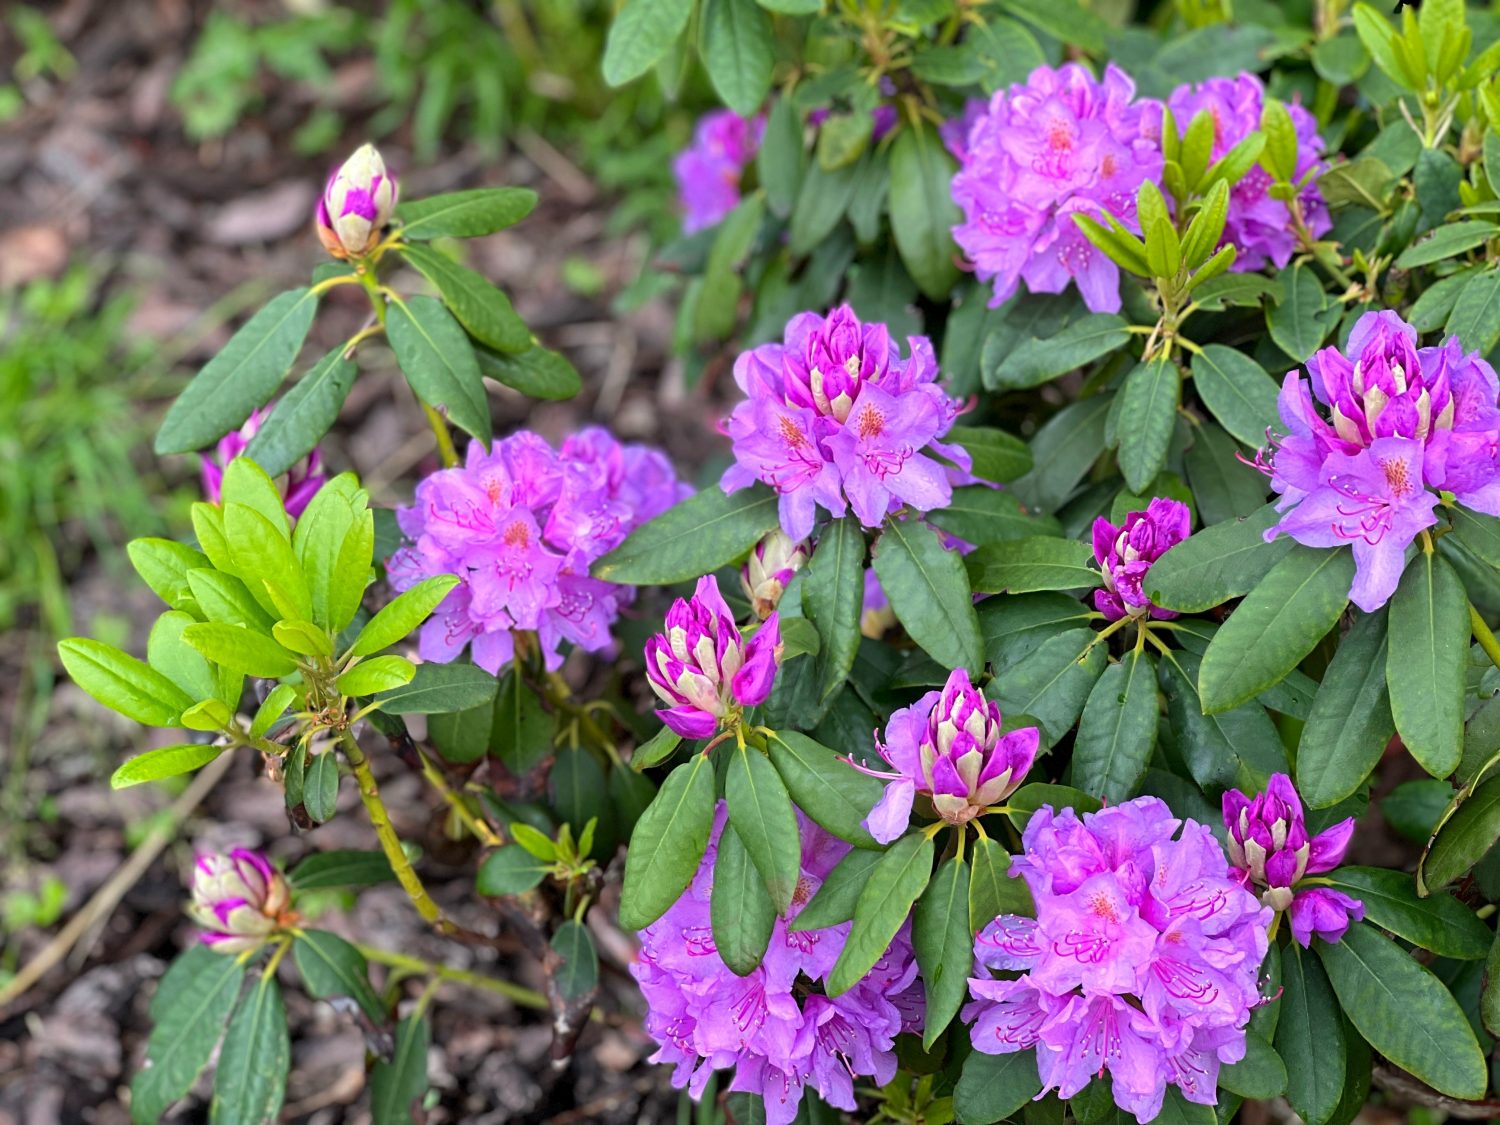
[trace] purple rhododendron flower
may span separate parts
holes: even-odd
[[[962,447],[940,443],[962,407],[937,385],[938,366],[928,338],[908,337],[910,357],[903,359],[884,324],[862,323],[847,305],[823,317],[811,312],[797,315],[788,323],[784,343],[764,344],[740,355],[734,367],[735,380],[747,395],[724,424],[737,460],[721,478],[725,492],[734,492],[761,480],[779,492],[781,529],[793,540],[806,539],[812,530],[817,505],[840,517],[851,506],[864,527],[875,527],[905,503],[922,512],[947,506],[953,485],[969,482],[970,458]],[[933,461],[928,451],[938,453],[957,469]]]
[[[687,738],[710,738],[726,720],[733,723],[743,708],[758,705],[769,696],[781,654],[778,613],[772,611],[748,643],[743,638],[712,574],[700,578],[692,600],[677,599],[666,616],[664,632],[649,638],[645,651],[647,679],[654,692],[671,707],[656,713],[670,729]]]
[[[687,234],[712,226],[728,215],[740,201],[740,178],[761,144],[765,122],[763,114],[747,120],[727,108],[704,113],[696,125],[692,144],[675,158],[673,168],[677,183],[679,204],[683,212],[683,231]]]
[[[491,453],[472,441],[464,466],[435,472],[417,486],[414,506],[397,509],[397,522],[409,542],[386,563],[392,586],[400,592],[433,575],[450,574],[461,579],[421,628],[418,651],[423,660],[450,663],[469,645],[474,663],[495,674],[513,658],[515,630],[536,631],[549,670],[561,666],[564,641],[595,653],[612,647],[611,629],[620,609],[634,599],[634,589],[590,577],[589,564],[622,542],[629,532],[692,493],[659,450],[639,445],[623,445],[604,429],[592,427],[568,437],[557,451],[537,434],[525,430],[495,443]]]
[[[237,457],[242,454],[269,415],[269,410],[255,409],[240,429],[226,435],[218,442],[213,455],[200,455],[203,490],[206,500],[215,504],[220,502],[224,469]],[[326,480],[319,452],[316,448],[288,471],[282,491],[287,512],[293,518],[299,517]]]
[[[741,569],[741,585],[758,618],[765,620],[775,610],[786,587],[795,575],[809,560],[812,548],[806,541],[795,541],[778,529],[769,533],[760,540]]]
[[[1088,307],[1097,313],[1120,310],[1119,268],[1082,235],[1072,217],[1075,213],[1101,217],[1106,211],[1134,230],[1137,226],[1134,196],[1143,180],[1159,180],[1163,163],[1160,148],[1161,104],[1135,99],[1133,81],[1111,63],[1100,82],[1078,63],[1055,68],[1038,67],[1024,84],[995,92],[985,113],[968,128],[961,167],[951,183],[952,198],[964,212],[964,222],[953,228],[954,237],[982,280],[994,280],[992,308],[1009,299],[1022,279],[1033,293],[1059,293],[1075,282]]]
[[[1030,768],[1038,748],[1040,732],[1032,726],[1001,733],[1002,717],[999,705],[987,699],[972,684],[965,669],[952,670],[942,691],[929,691],[913,705],[896,710],[888,721],[884,743],[876,740],[877,751],[894,772],[880,772],[856,766],[864,772],[888,781],[884,795],[863,823],[878,843],[890,843],[906,831],[916,794],[928,796],[938,817],[961,826],[1014,792]]]
[[[1092,532],[1094,555],[1103,575],[1104,587],[1094,593],[1095,608],[1111,621],[1125,617],[1149,615],[1158,619],[1176,618],[1177,613],[1154,606],[1144,592],[1143,582],[1152,564],[1168,550],[1189,536],[1192,513],[1186,504],[1159,496],[1151,500],[1146,511],[1128,512],[1124,521],[1118,528],[1103,516],[1095,520]]]
[[[816,991],[838,959],[852,924],[794,933],[788,927],[849,848],[798,813],[802,858],[801,875],[787,916],[776,919],[764,961],[746,977],[737,976],[724,964],[714,943],[710,914],[713,864],[727,815],[721,801],[707,853],[692,883],[673,907],[640,934],[641,952],[631,969],[648,1003],[645,1029],[661,1046],[650,1061],[674,1064],[673,1085],[700,1099],[712,1071],[734,1067],[730,1090],[762,1095],[770,1125],[787,1125],[795,1118],[805,1089],[811,1088],[833,1107],[855,1111],[854,1080],[869,1077],[877,1086],[892,1080],[898,1067],[893,1045],[897,1034],[921,1028],[923,1001],[907,923],[869,973],[844,994],[832,999]]]
[[[1179,821],[1157,797],[1143,797],[1082,817],[1044,805],[1029,820],[1023,836],[1024,852],[1010,867],[1027,881],[1036,905],[1035,918],[1004,914],[982,928],[975,942],[976,976],[969,981],[973,1001],[963,1009],[976,1050],[998,1055],[1035,1048],[1043,1089],[1067,1099],[1108,1069],[1115,1103],[1144,1123],[1159,1114],[1167,1085],[1177,1085],[1189,1102],[1214,1105],[1220,1064],[1243,1059],[1250,1011],[1260,1003],[1258,972],[1268,946],[1269,911],[1233,877],[1221,848],[1206,825]],[[1020,974],[1012,979],[990,979],[985,968]]]
[[[1265,791],[1253,799],[1236,789],[1225,792],[1222,798],[1223,817],[1229,836],[1228,849],[1231,861],[1241,875],[1241,881],[1260,890],[1260,901],[1278,913],[1289,910],[1293,937],[1306,948],[1314,934],[1331,943],[1340,940],[1351,922],[1364,918],[1364,905],[1346,894],[1324,886],[1296,887],[1300,879],[1332,870],[1342,862],[1353,833],[1355,819],[1351,817],[1310,838],[1307,831],[1300,797],[1287,774],[1277,773],[1269,779]]]
[[[939,127],[939,136],[952,156],[962,165],[967,164],[970,148],[970,137],[976,123],[985,118],[989,111],[989,101],[982,98],[968,98],[965,103],[962,113],[959,117],[945,120]]]
[[[1231,188],[1229,208],[1220,245],[1233,243],[1238,251],[1231,270],[1246,272],[1259,271],[1269,263],[1284,269],[1297,245],[1288,204],[1270,197],[1271,176],[1256,164]],[[1196,86],[1185,84],[1174,89],[1167,102],[1180,134],[1185,134],[1195,114],[1207,110],[1215,126],[1211,160],[1219,160],[1236,144],[1260,128],[1266,88],[1260,78],[1248,72],[1235,77],[1214,77]],[[1321,172],[1325,166],[1320,157],[1324,149],[1315,118],[1298,103],[1285,104],[1296,130],[1298,154],[1294,183],[1310,172]],[[1330,230],[1333,224],[1314,177],[1299,195],[1304,224],[1315,239]]]
[[[1393,312],[1365,313],[1354,326],[1345,354],[1333,347],[1322,349],[1307,362],[1308,380],[1295,370],[1285,376],[1278,408],[1287,434],[1268,434],[1271,450],[1257,461],[1280,496],[1281,521],[1265,533],[1268,541],[1283,533],[1312,548],[1352,545],[1357,570],[1349,597],[1368,612],[1385,604],[1397,586],[1405,564],[1405,553],[1419,531],[1438,522],[1434,510],[1440,490],[1451,492],[1460,505],[1500,517],[1500,384],[1492,367],[1477,353],[1466,354],[1458,338],[1450,337],[1437,347],[1417,348],[1417,331]]]
[[[192,902],[189,913],[203,929],[199,939],[217,952],[238,953],[258,948],[273,934],[298,920],[290,908],[291,892],[285,879],[261,853],[237,847],[227,855],[202,854],[197,857],[192,876]]]

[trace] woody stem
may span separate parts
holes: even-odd
[[[431,897],[405,853],[379,792],[370,764],[351,732],[347,728],[339,731],[339,737],[358,784],[360,795],[385,855],[397,879],[424,921],[444,929],[446,922],[438,905]]]

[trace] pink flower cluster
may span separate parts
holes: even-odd
[[[713,1070],[735,1069],[729,1089],[762,1095],[769,1125],[787,1125],[795,1118],[805,1089],[811,1086],[830,1106],[855,1111],[854,1080],[869,1077],[877,1086],[892,1080],[898,1067],[893,1044],[898,1033],[920,1029],[923,1003],[907,925],[863,980],[835,999],[818,990],[842,952],[851,923],[796,933],[788,927],[849,848],[798,813],[802,850],[802,873],[787,917],[776,919],[764,961],[746,977],[736,976],[720,958],[712,934],[710,899],[718,838],[726,829],[726,815],[721,802],[708,851],[692,883],[672,909],[640,934],[641,952],[631,970],[648,1002],[645,1030],[661,1045],[651,1061],[674,1064],[673,1084],[699,1099]]]
[[[1286,375],[1279,397],[1279,413],[1288,433],[1269,436],[1272,450],[1258,462],[1269,473],[1283,518],[1265,534],[1268,541],[1283,533],[1311,548],[1351,545],[1357,569],[1349,597],[1368,613],[1384,605],[1397,587],[1405,565],[1405,553],[1419,531],[1438,522],[1434,510],[1441,490],[1452,493],[1460,505],[1500,517],[1500,384],[1492,367],[1477,352],[1466,354],[1458,338],[1450,337],[1439,347],[1417,348],[1417,331],[1392,311],[1363,314],[1350,334],[1346,353],[1329,346],[1307,362],[1308,379],[1295,370]]]
[[[1035,919],[1005,914],[984,927],[975,941],[976,968],[1006,971],[1003,979],[970,978],[972,1000],[964,1011],[976,1050],[998,1055],[1035,1048],[1043,1089],[1069,1099],[1105,1069],[1111,1073],[1114,1102],[1144,1124],[1159,1114],[1167,1085],[1176,1085],[1189,1102],[1216,1104],[1219,1066],[1243,1058],[1250,1010],[1259,1003],[1258,971],[1268,947],[1270,912],[1232,876],[1221,847],[1206,826],[1177,820],[1159,798],[1143,797],[1082,817],[1043,806],[1030,820],[1023,835],[1024,853],[1013,861],[1011,870],[1025,878],[1037,906]]]
[[[760,115],[748,120],[725,108],[704,114],[696,125],[692,144],[675,157],[673,168],[677,183],[679,204],[683,212],[683,232],[690,234],[718,223],[732,211],[740,201],[740,184],[744,171],[759,149],[766,120]]]
[[[1094,555],[1103,575],[1104,588],[1094,592],[1095,608],[1113,622],[1127,616],[1152,616],[1159,619],[1175,618],[1177,613],[1154,606],[1144,592],[1144,582],[1152,564],[1171,548],[1188,537],[1191,527],[1191,510],[1182,502],[1160,497],[1151,499],[1145,511],[1129,512],[1118,528],[1103,516],[1095,520],[1092,531]]]
[[[1269,263],[1283,269],[1290,260],[1297,242],[1288,205],[1270,196],[1271,176],[1257,163],[1231,188],[1229,209],[1220,245],[1233,244],[1238,250],[1232,269],[1243,272],[1260,271]],[[1214,77],[1197,86],[1180,85],[1167,100],[1180,134],[1185,133],[1197,112],[1208,111],[1215,127],[1210,159],[1218,160],[1249,134],[1260,129],[1265,95],[1264,83],[1255,74],[1243,73],[1234,78]],[[1286,104],[1296,130],[1299,149],[1294,182],[1310,172],[1321,172],[1323,146],[1314,117],[1298,103]],[[1314,178],[1300,193],[1299,202],[1303,220],[1311,234],[1317,238],[1331,229],[1332,221]]]
[[[1261,902],[1279,913],[1288,910],[1293,937],[1306,948],[1315,934],[1329,943],[1340,940],[1351,922],[1364,918],[1364,905],[1343,892],[1327,886],[1296,886],[1306,876],[1316,876],[1338,867],[1343,861],[1354,831],[1354,819],[1349,817],[1312,838],[1307,831],[1300,797],[1287,774],[1275,774],[1269,779],[1265,791],[1253,798],[1237,790],[1226,791],[1222,798],[1223,819],[1229,836],[1228,853],[1243,882],[1259,890]]]
[[[1116,312],[1120,307],[1118,267],[1082,235],[1072,217],[1077,214],[1101,217],[1106,211],[1134,230],[1136,190],[1143,181],[1160,179],[1160,103],[1135,100],[1133,80],[1111,64],[1099,82],[1082,65],[1072,62],[1059,68],[1038,67],[1024,84],[995,92],[985,113],[976,115],[963,139],[949,132],[949,146],[961,154],[962,166],[951,183],[952,196],[965,215],[952,234],[982,280],[994,280],[993,307],[1009,298],[1023,279],[1031,292],[1059,293],[1074,282],[1091,311]]]
[[[211,503],[220,503],[224,469],[246,449],[269,415],[269,410],[255,409],[239,430],[231,432],[220,439],[212,456],[205,454],[200,457],[204,496]],[[283,489],[286,511],[294,518],[301,515],[313,497],[326,481],[319,452],[316,448],[288,472]]]
[[[793,540],[805,539],[812,530],[818,505],[839,517],[851,506],[864,527],[875,527],[905,503],[922,512],[947,506],[953,485],[968,482],[969,456],[961,447],[940,443],[962,407],[937,385],[938,368],[932,346],[925,337],[909,337],[910,358],[902,358],[885,325],[862,323],[847,305],[824,317],[810,312],[797,315],[788,323],[783,344],[768,343],[740,355],[734,367],[735,380],[747,395],[723,426],[732,441],[736,463],[725,472],[721,486],[730,493],[762,480],[780,494],[780,527]],[[937,453],[957,468],[945,466],[926,454]]]
[[[569,436],[557,451],[537,434],[525,430],[495,443],[491,453],[473,441],[464,466],[433,473],[417,486],[414,506],[397,509],[397,523],[410,542],[391,557],[386,566],[393,587],[400,592],[433,575],[452,574],[461,579],[420,630],[419,653],[423,660],[450,663],[469,645],[474,663],[495,674],[514,657],[514,631],[535,631],[550,670],[560,666],[564,641],[594,653],[610,648],[612,626],[621,608],[633,599],[634,589],[590,577],[589,564],[623,541],[630,531],[691,494],[663,453],[650,447],[623,444],[597,426]]]

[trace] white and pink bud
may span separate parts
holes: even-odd
[[[397,198],[396,179],[387,172],[381,155],[373,145],[365,144],[346,160],[328,181],[316,211],[316,224],[320,241],[333,257],[343,259],[366,255],[378,244],[383,230],[392,217]]]
[[[257,948],[278,932],[295,923],[298,918],[291,909],[291,891],[286,879],[258,852],[237,847],[227,855],[205,854],[198,857],[193,871],[191,916],[203,927],[202,941],[217,952],[238,953]]]
[[[758,618],[764,621],[776,609],[787,585],[810,558],[811,550],[806,541],[795,541],[778,529],[769,533],[758,542],[741,570],[742,587]]]
[[[749,641],[745,641],[712,576],[701,577],[692,600],[677,599],[667,614],[664,631],[648,640],[645,652],[647,678],[653,690],[669,707],[656,713],[671,729],[686,738],[709,738],[723,725],[735,723],[743,709],[761,703],[769,696],[781,652],[778,615],[773,611]]]

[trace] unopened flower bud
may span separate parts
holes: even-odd
[[[783,593],[795,574],[807,563],[811,552],[807,543],[794,541],[778,528],[759,540],[741,571],[742,586],[758,618],[765,620],[777,607]]]
[[[316,224],[320,241],[333,257],[343,259],[365,255],[379,242],[382,230],[391,218],[397,200],[397,185],[394,177],[387,172],[380,154],[373,145],[365,144],[346,160],[329,180],[317,209]]]
[[[929,692],[913,706],[893,712],[886,729],[885,744],[877,742],[877,749],[893,771],[862,770],[888,782],[885,794],[864,823],[876,841],[887,844],[905,832],[917,792],[928,795],[939,818],[961,826],[1010,795],[1018,787],[1031,766],[1039,745],[1039,730],[1031,726],[1003,733],[1001,709],[973,686],[966,671],[958,668],[951,673],[942,692]]]
[[[1279,912],[1289,910],[1294,937],[1306,947],[1314,931],[1328,941],[1338,941],[1351,919],[1363,918],[1363,905],[1343,893],[1323,887],[1297,888],[1304,876],[1330,871],[1342,862],[1352,836],[1354,821],[1351,817],[1311,838],[1306,828],[1302,803],[1288,775],[1277,773],[1269,779],[1266,790],[1252,799],[1238,790],[1228,790],[1222,798],[1224,820],[1228,835],[1227,850],[1231,864],[1242,872],[1244,880],[1260,891],[1261,902]]]
[[[296,915],[290,910],[290,889],[284,877],[258,852],[237,848],[227,855],[207,854],[198,857],[193,871],[191,916],[203,927],[202,941],[218,952],[237,953],[257,948],[273,935],[296,921]]]
[[[665,631],[649,639],[645,652],[648,682],[656,694],[671,707],[656,713],[671,729],[686,738],[710,738],[723,722],[734,723],[743,708],[758,705],[769,696],[781,652],[778,615],[773,611],[749,642],[745,642],[712,576],[701,577],[692,600],[678,599],[667,614]]]

